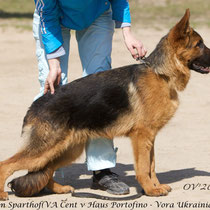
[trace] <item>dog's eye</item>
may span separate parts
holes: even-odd
[[[203,48],[204,45],[202,40],[200,40],[196,45],[196,47]]]

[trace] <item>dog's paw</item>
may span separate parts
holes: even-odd
[[[70,192],[73,193],[74,192],[74,188],[72,186],[68,185],[65,185],[63,186],[58,189],[57,189],[56,193],[59,194],[65,194]]]
[[[169,185],[165,184],[160,184],[158,187],[162,188],[168,191],[169,192],[173,191],[172,190],[172,189]]]
[[[0,192],[0,199],[1,201],[5,201],[9,199],[8,197],[8,193],[6,192]]]
[[[158,187],[153,188],[149,190],[145,191],[146,195],[151,196],[164,196],[168,195],[168,191],[163,187],[162,186],[158,186]]]

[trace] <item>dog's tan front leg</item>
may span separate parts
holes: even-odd
[[[153,146],[154,143],[153,138],[149,131],[145,129],[141,129],[141,130],[130,133],[130,137],[131,137],[134,154],[135,159],[135,163],[136,177],[138,181],[144,190],[147,195],[152,196],[156,196],[167,195],[168,191],[157,186],[155,186],[151,179],[151,165],[152,161],[151,158],[151,154]]]
[[[160,184],[160,183],[156,175],[155,170],[155,159],[154,148],[154,144],[151,151],[151,179],[155,186],[159,186]]]
[[[169,185],[165,184],[160,184],[160,183],[156,175],[155,170],[155,159],[154,144],[151,151],[151,179],[153,183],[156,187],[162,188],[168,191],[169,192],[171,191],[171,187]]]

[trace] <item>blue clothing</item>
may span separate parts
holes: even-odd
[[[62,34],[61,25],[67,28],[75,30],[82,30],[88,27],[102,14],[109,9],[111,4],[112,10],[112,19],[118,21],[118,22],[129,23],[131,22],[129,7],[127,0],[35,0],[36,8],[40,16],[41,24],[42,41],[45,47],[45,50],[47,54],[51,53],[58,49],[63,43],[63,39]]]

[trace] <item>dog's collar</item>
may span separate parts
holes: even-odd
[[[144,64],[148,66],[150,66],[150,63],[145,61],[145,57],[140,57],[140,56],[136,58],[136,61],[140,61],[140,64]]]

